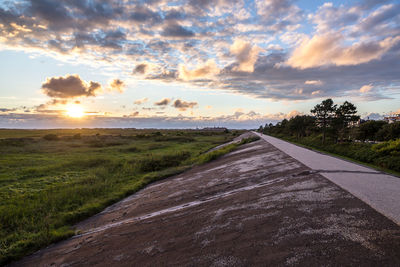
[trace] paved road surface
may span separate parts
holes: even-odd
[[[263,140],[241,146],[238,150],[209,163],[151,185],[76,226],[82,234],[51,246],[16,263],[15,266],[294,266],[400,266],[400,227],[360,200],[311,169]]]
[[[314,171],[318,172],[322,175],[359,198],[378,211],[395,222],[400,225],[400,178],[393,176],[353,163],[314,151],[300,147],[277,138],[256,133],[269,143],[309,167]]]

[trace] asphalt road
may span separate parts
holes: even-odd
[[[400,266],[400,227],[365,203],[292,157],[262,139],[242,146],[237,150],[209,163],[194,168],[181,174],[158,182],[109,207],[102,212],[75,226],[81,232],[73,237],[44,249],[13,264],[15,266]]]
[[[337,158],[314,151],[300,147],[277,138],[257,133],[263,139],[277,148],[310,168],[315,172],[319,173],[331,181],[365,202],[376,210],[400,225],[400,177],[390,175],[353,163]]]

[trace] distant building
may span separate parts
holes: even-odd
[[[206,131],[210,131],[223,132],[228,130],[227,128],[223,127],[206,127],[201,130]]]
[[[392,116],[384,117],[384,120],[390,124],[391,123],[400,122],[400,114],[395,114]]]
[[[352,127],[357,127],[362,124],[370,120],[368,119],[370,118],[366,119],[362,119],[360,118],[359,120],[355,121],[349,122],[349,126]]]

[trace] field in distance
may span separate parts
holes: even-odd
[[[71,225],[100,211],[105,207],[142,188],[148,183],[183,171],[193,164],[201,161],[202,153],[216,146],[229,141],[242,132],[236,131],[217,132],[190,130],[147,130],[125,129],[81,129],[49,130],[4,130],[0,131],[0,265],[32,252],[53,242],[70,236],[74,233]]]

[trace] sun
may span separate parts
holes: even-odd
[[[81,106],[77,105],[70,105],[72,106],[68,106],[66,110],[66,115],[73,118],[80,118],[84,116],[84,110]]]

